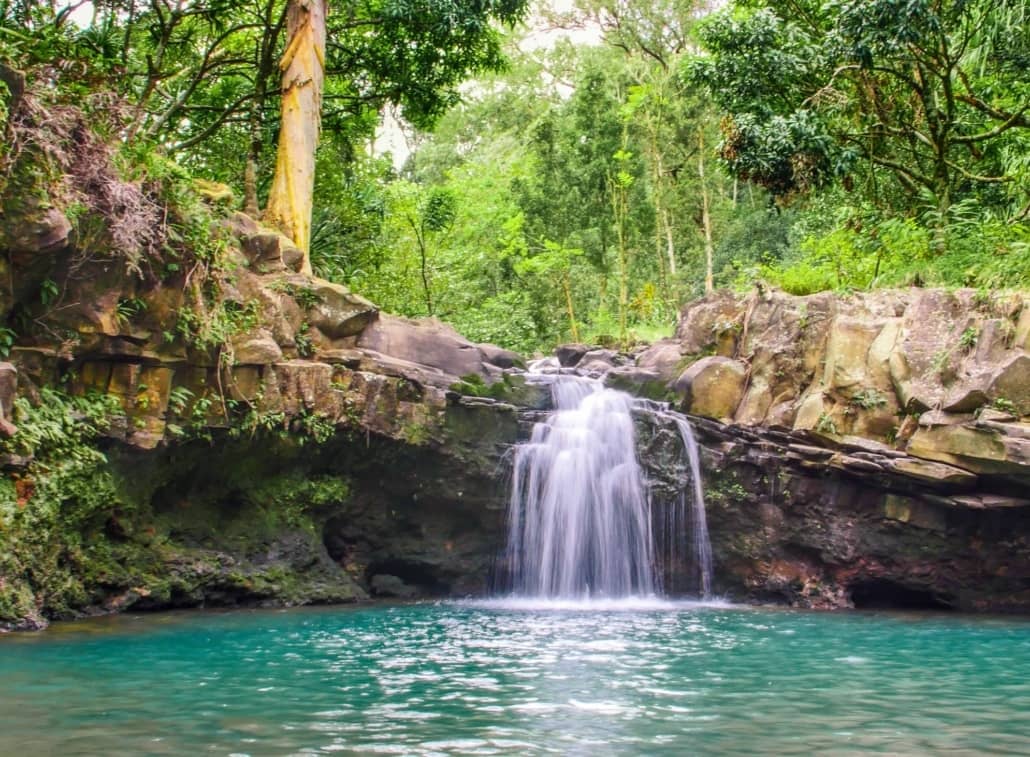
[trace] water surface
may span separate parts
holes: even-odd
[[[878,753],[1025,754],[1030,748],[1030,625],[1024,621],[940,615],[822,614],[651,601],[598,604],[453,603],[279,611],[198,612],[122,617],[55,625],[48,633],[0,637],[0,755],[168,754],[516,754],[621,755]]]

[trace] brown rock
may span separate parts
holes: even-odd
[[[0,418],[9,419],[13,418],[14,402],[16,394],[18,379],[18,372],[15,366],[8,362],[0,362]]]
[[[274,273],[292,269],[287,265],[287,261],[292,261],[299,255],[303,255],[296,247],[291,239],[278,232],[270,230],[262,230],[257,233],[244,238],[242,242],[243,251],[252,268],[259,273]]]
[[[13,255],[31,255],[52,253],[67,246],[72,229],[71,223],[61,211],[55,208],[45,208],[27,207],[16,222],[5,226],[0,235],[0,239]],[[31,199],[28,204],[33,205],[39,202]]]
[[[990,381],[987,392],[992,400],[1004,400],[1011,403],[1018,415],[1030,415],[1030,355],[1021,354],[1011,358],[999,368]]]
[[[621,363],[619,354],[613,350],[605,349],[595,349],[587,352],[575,366],[579,372],[596,376],[600,376],[605,374],[613,368]]]
[[[710,356],[699,360],[687,368],[676,381],[674,388],[683,398],[683,407],[685,412],[717,419],[731,419],[743,395],[747,369],[741,362],[724,357]]]
[[[964,469],[946,464],[907,457],[894,459],[889,462],[889,467],[892,472],[930,484],[948,488],[968,489],[973,487],[978,480],[977,476]]]
[[[685,366],[685,359],[681,353],[679,343],[674,339],[663,339],[654,343],[638,355],[636,362],[637,367],[655,373],[663,380],[668,383],[674,381],[680,374]]]
[[[275,363],[281,361],[283,357],[282,350],[268,331],[261,329],[255,333],[243,336],[234,341],[233,348],[234,364],[239,365],[263,365]]]
[[[681,312],[676,332],[676,338],[680,340],[681,352],[686,355],[699,353],[715,348],[719,333],[725,330],[724,326],[730,324],[742,324],[746,306],[731,293],[724,291],[717,291],[683,308]]]
[[[978,387],[960,387],[948,393],[943,403],[943,411],[950,413],[970,413],[988,403],[989,399],[985,391]]]
[[[1004,474],[1030,478],[1030,439],[1008,436],[991,429],[959,425],[920,427],[908,444],[907,450],[910,455],[951,464],[979,474]]]
[[[1021,349],[1030,353],[1030,300],[1024,300],[1022,307],[1017,320],[1012,340],[1012,347],[1016,349]]]
[[[366,299],[351,292],[347,287],[319,279],[300,276],[296,276],[286,279],[290,284],[303,290],[311,303],[297,302],[303,308],[306,303],[306,321],[330,340],[336,340],[359,335],[377,318],[379,311],[375,305]]]
[[[943,532],[947,527],[947,519],[945,515],[939,508],[916,499],[893,494],[886,494],[884,501],[884,517],[893,520],[929,530]]]

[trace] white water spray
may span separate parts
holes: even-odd
[[[533,374],[536,379],[550,384],[555,411],[534,427],[530,440],[515,447],[509,513],[507,560],[514,595],[527,597],[575,599],[658,595],[662,588],[659,560],[678,565],[685,557],[687,531],[693,535],[693,561],[698,570],[697,589],[702,598],[710,597],[712,560],[705,518],[697,446],[687,419],[662,408],[655,414],[677,425],[691,472],[692,497],[684,491],[678,502],[665,509],[656,540],[651,498],[635,450],[633,412],[641,403],[625,393],[605,388],[599,380],[557,374],[550,363],[543,364],[551,375]]]

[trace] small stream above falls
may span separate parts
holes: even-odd
[[[697,444],[688,420],[663,404],[635,398],[626,393],[605,387],[601,380],[560,371],[554,358],[535,362],[530,368],[529,381],[551,387],[553,410],[533,427],[530,438],[515,447],[513,454],[505,560],[511,593],[515,596],[554,599],[645,597],[674,593],[710,598],[712,565]],[[648,413],[678,429],[688,476],[675,502],[656,502],[637,458],[634,413]],[[686,572],[688,586],[674,578]]]

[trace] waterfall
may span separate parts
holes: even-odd
[[[711,593],[712,559],[710,542],[708,532],[698,446],[689,422],[683,416],[670,414],[680,433],[690,470],[690,476],[693,496],[689,497],[690,503],[690,531],[692,535],[693,557],[697,573],[697,584],[701,598],[709,598]],[[687,493],[685,489],[680,498],[679,513],[687,510]]]
[[[688,420],[662,406],[656,415],[677,425],[690,471],[692,492],[683,491],[678,502],[664,509],[664,522],[653,523],[651,495],[636,456],[633,411],[646,404],[623,392],[605,388],[600,380],[558,373],[548,362],[531,373],[531,379],[550,384],[554,410],[533,428],[530,439],[514,448],[506,557],[512,592],[519,596],[549,598],[611,598],[662,594],[661,559],[671,563],[682,560],[687,531],[693,535],[692,557],[698,571],[697,589],[703,598],[710,595],[711,564],[697,447]]]

